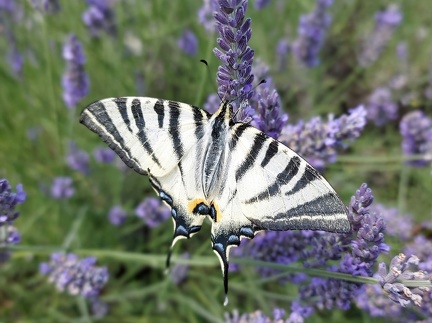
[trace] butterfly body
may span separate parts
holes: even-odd
[[[225,101],[213,115],[201,109],[185,103],[144,97],[105,98],[90,105],[81,113],[80,122],[99,135],[119,156],[129,166],[139,173],[148,176],[153,187],[161,199],[170,207],[174,225],[173,245],[181,238],[189,238],[199,231],[205,218],[209,218],[212,224],[211,239],[213,249],[220,259],[224,280],[225,294],[228,290],[228,260],[230,247],[239,245],[242,237],[252,239],[258,231],[267,230],[308,229],[347,233],[350,229],[346,208],[327,181],[307,162],[287,147],[252,126],[232,120],[232,106]]]

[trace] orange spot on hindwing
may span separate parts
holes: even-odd
[[[187,208],[189,213],[194,214],[192,213],[196,213],[196,208],[199,204],[203,203],[203,204],[207,205],[207,202],[203,199],[195,199],[190,201],[189,200]]]

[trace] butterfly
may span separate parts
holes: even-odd
[[[233,106],[224,100],[215,114],[211,114],[195,106],[174,101],[145,97],[120,97],[100,100],[89,105],[81,113],[80,122],[97,134],[109,145],[128,166],[140,174],[148,176],[152,186],[162,200],[170,207],[174,226],[173,240],[167,262],[168,267],[172,247],[180,238],[189,238],[200,230],[205,217],[210,219],[212,248],[219,258],[222,270],[225,294],[225,306],[228,301],[228,272],[230,247],[239,245],[242,237],[252,239],[257,232],[264,230],[320,230],[343,233],[351,230],[346,207],[328,182],[305,160],[286,146],[250,125],[233,121]]]

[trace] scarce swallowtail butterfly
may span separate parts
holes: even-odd
[[[203,220],[207,217],[211,222],[211,241],[213,250],[220,259],[223,275],[226,306],[228,289],[228,264],[230,247],[239,245],[242,237],[252,239],[257,232],[263,230],[321,230],[341,233],[351,231],[346,208],[329,183],[305,160],[286,146],[250,125],[233,120],[232,104],[224,101],[213,115],[195,106],[174,101],[145,97],[121,97],[104,99],[91,104],[81,113],[80,122],[97,134],[109,145],[128,166],[140,174],[148,176],[151,184],[161,199],[170,207],[174,226],[173,245],[181,238],[189,238],[200,230]]]

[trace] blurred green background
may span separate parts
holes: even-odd
[[[157,228],[149,229],[134,214],[133,209],[147,196],[155,196],[146,178],[129,170],[123,171],[114,165],[99,164],[91,157],[89,174],[85,175],[69,168],[65,162],[68,142],[72,140],[91,155],[94,148],[104,145],[98,137],[79,124],[78,115],[86,105],[100,98],[133,95],[159,97],[201,106],[216,88],[215,75],[219,62],[212,52],[217,35],[206,32],[197,20],[197,12],[203,1],[154,1],[120,0],[112,2],[117,35],[102,34],[92,38],[80,17],[87,8],[85,1],[61,1],[61,11],[52,15],[34,9],[29,0],[16,3],[22,10],[20,18],[2,16],[0,23],[0,177],[8,179],[13,187],[22,182],[28,195],[25,203],[17,208],[21,214],[15,223],[23,239],[13,252],[11,259],[0,266],[0,322],[88,322],[94,320],[85,300],[57,292],[38,272],[38,263],[48,260],[50,252],[67,248],[81,256],[97,256],[99,265],[109,267],[110,279],[100,298],[110,307],[102,322],[195,322],[223,320],[223,312],[238,308],[241,313],[259,309],[269,314],[274,307],[286,308],[295,295],[297,286],[263,281],[252,266],[243,266],[242,271],[230,275],[230,306],[223,308],[223,289],[219,264],[211,249],[208,223],[189,241],[181,241],[175,247],[175,256],[187,251],[191,254],[189,274],[185,282],[177,286],[163,273],[165,258],[172,236],[172,221],[167,221]],[[333,20],[320,56],[322,64],[312,69],[302,68],[290,58],[285,69],[277,66],[276,46],[280,39],[292,40],[296,37],[299,17],[313,9],[314,1],[273,1],[259,12],[250,4],[246,16],[252,17],[252,37],[249,44],[255,51],[255,57],[268,65],[290,122],[330,113],[339,115],[365,101],[375,88],[388,84],[396,75],[403,73],[408,80],[406,86],[393,96],[400,106],[399,115],[420,108],[430,115],[432,101],[427,101],[422,94],[429,81],[432,55],[430,2],[426,0],[408,1],[391,1],[335,0],[330,10]],[[372,188],[377,201],[411,214],[418,223],[431,217],[431,167],[413,168],[404,165],[397,119],[380,128],[369,123],[360,138],[333,164],[327,166],[325,175],[347,203],[361,183],[366,182]],[[75,109],[67,109],[63,101],[61,80],[66,64],[62,57],[62,46],[71,32],[82,42],[87,61],[84,67],[90,78],[90,92]],[[362,43],[374,29],[374,13],[392,3],[399,4],[404,20],[397,28],[379,59],[367,68],[359,68],[357,59]],[[75,193],[70,199],[56,200],[50,197],[50,186],[57,175],[73,177]],[[199,38],[196,56],[187,55],[177,47],[177,39],[187,27]],[[14,73],[6,56],[11,47],[6,28],[13,33],[16,47],[24,58],[21,74]],[[368,322],[368,316],[353,308],[349,313],[338,312],[315,315],[311,321],[355,319]],[[123,205],[129,216],[124,226],[114,227],[107,219],[108,210],[115,205]],[[407,43],[406,67],[397,56],[396,47],[401,42]],[[208,60],[210,72],[199,62],[200,58]],[[398,240],[393,242],[393,255],[399,251]],[[37,131],[35,138],[29,138],[29,131]],[[174,256],[173,264],[183,261]]]

